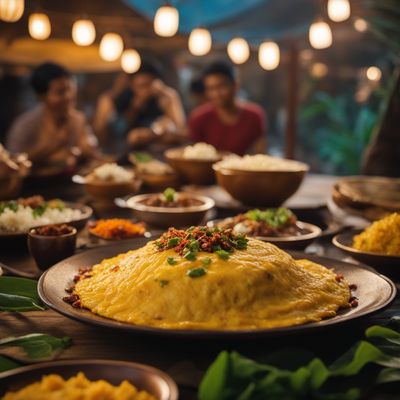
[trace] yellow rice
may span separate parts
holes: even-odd
[[[386,217],[373,223],[353,239],[353,247],[356,249],[367,252],[378,253],[389,255],[396,255],[400,256],[400,213],[394,213]]]

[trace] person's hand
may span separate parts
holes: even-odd
[[[153,95],[159,98],[161,102],[165,105],[173,101],[175,96],[177,95],[176,91],[172,88],[171,88],[166,85],[159,79],[155,79],[152,84],[152,87],[151,87]]]
[[[155,139],[156,135],[150,128],[146,128],[142,127],[144,128],[136,128],[130,131],[128,135],[127,140],[130,146],[134,147],[146,144]]]

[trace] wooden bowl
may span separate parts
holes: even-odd
[[[89,380],[98,380],[103,379],[114,385],[118,385],[125,379],[140,390],[145,390],[157,398],[157,400],[178,400],[178,390],[174,381],[165,373],[155,368],[140,364],[129,362],[110,360],[104,360],[90,359],[88,360],[66,360],[42,363],[23,367],[0,373],[0,396],[4,395],[7,391],[15,391],[35,382],[40,381],[43,375],[56,374],[61,375],[65,380],[80,372],[84,373]]]
[[[112,202],[116,197],[123,197],[128,195],[137,193],[141,187],[142,181],[137,179],[125,182],[117,182],[96,180],[89,177],[83,177],[78,175],[74,175],[72,179],[75,183],[83,184],[86,192],[92,197],[97,200]]]
[[[216,174],[218,184],[222,187],[235,199],[246,205],[252,206],[273,207],[279,207],[298,190],[308,169],[306,164],[298,163],[305,166],[293,171],[249,171],[224,168],[217,165],[213,167]]]
[[[179,228],[202,224],[200,223],[205,219],[207,212],[213,208],[215,204],[214,200],[204,196],[194,195],[180,192],[179,195],[197,199],[203,202],[203,204],[197,206],[183,207],[161,207],[147,206],[141,202],[154,195],[155,194],[148,194],[138,195],[131,197],[126,200],[119,199],[115,202],[119,206],[130,208],[137,219],[144,222],[149,225],[164,228],[174,227]]]
[[[181,182],[179,177],[177,173],[160,174],[138,173],[137,174],[138,178],[142,181],[145,186],[152,190],[157,191],[162,191],[169,187],[176,189],[179,189]]]
[[[176,148],[167,150],[164,154],[168,162],[177,172],[185,182],[197,185],[209,185],[215,183],[215,175],[212,167],[214,163],[222,159],[222,154],[220,154],[218,158],[211,160],[192,159],[184,158],[183,155],[184,148]]]

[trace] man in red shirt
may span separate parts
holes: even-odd
[[[253,103],[242,101],[237,98],[238,85],[232,66],[223,62],[217,62],[210,65],[205,71],[203,75],[206,96],[209,102],[193,110],[189,118],[189,134],[191,139],[196,142],[207,142],[221,151],[227,151],[242,155],[248,152],[264,153],[266,149],[266,115],[261,107]]]

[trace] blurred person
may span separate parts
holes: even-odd
[[[203,74],[203,81],[205,89],[205,95],[209,102],[193,110],[189,118],[189,134],[191,139],[196,142],[207,142],[221,151],[227,151],[242,155],[248,152],[264,153],[266,149],[266,115],[262,108],[256,104],[241,100],[237,96],[239,85],[232,66],[224,62],[215,62],[207,67]]]
[[[37,106],[21,115],[14,121],[7,135],[6,146],[11,152],[26,152],[34,167],[38,171],[49,168],[61,171],[73,168],[79,159],[89,159],[97,155],[97,141],[86,121],[85,115],[76,109],[76,99],[77,89],[76,84],[70,73],[60,65],[52,63],[44,63],[34,69],[31,76],[31,84],[40,102]]]
[[[194,78],[190,83],[189,89],[192,108],[195,108],[204,104],[208,101],[207,100],[205,93],[205,89],[202,77],[198,78]]]
[[[185,116],[179,95],[176,90],[164,84],[161,78],[161,74],[156,66],[148,62],[144,61],[137,72],[130,75],[129,87],[114,98],[114,107],[113,112],[109,114],[107,135],[103,139],[107,147],[121,156],[125,156],[128,150],[146,147],[149,151],[156,153],[167,146],[182,140],[185,123]]]

